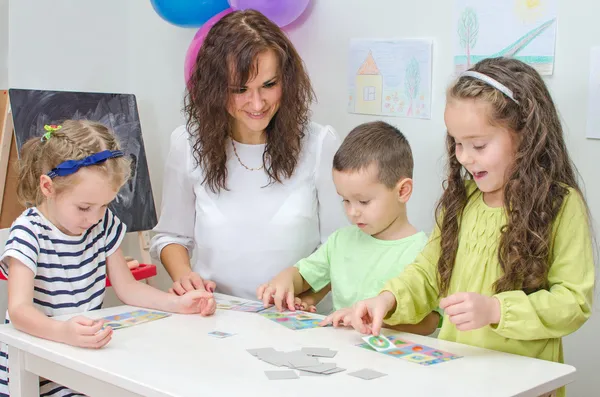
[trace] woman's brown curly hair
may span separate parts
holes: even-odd
[[[508,171],[507,180],[503,190],[503,206],[507,211],[507,223],[502,229],[498,252],[498,259],[504,273],[494,284],[496,293],[512,290],[522,290],[527,293],[548,288],[549,255],[553,222],[557,215],[568,192],[568,186],[581,194],[575,168],[568,154],[559,117],[551,96],[541,77],[536,70],[521,61],[505,58],[491,58],[479,62],[470,69],[493,78],[513,91],[517,104],[498,90],[479,80],[467,76],[461,77],[448,89],[447,100],[475,99],[489,105],[489,121],[492,125],[501,126],[515,132],[518,145],[514,161]],[[448,160],[448,173],[444,191],[436,210],[437,223],[441,230],[441,253],[438,263],[440,295],[445,295],[448,291],[457,251],[461,215],[469,199],[464,181],[472,178],[456,159],[454,139],[448,134],[446,143]]]
[[[302,60],[290,41],[280,28],[259,12],[252,10],[231,12],[217,22],[208,33],[200,49],[188,83],[184,109],[187,119],[187,128],[194,142],[193,147],[195,159],[204,170],[204,181],[214,193],[227,188],[226,143],[232,124],[232,119],[227,110],[230,86],[243,86],[257,74],[257,56],[265,51],[272,50],[279,60],[279,79],[282,89],[280,107],[266,128],[266,146],[262,161],[271,182],[280,182],[292,176],[297,164],[305,129],[309,122],[310,106],[314,98],[314,92]]]

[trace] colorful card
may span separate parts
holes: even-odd
[[[105,323],[103,324],[103,328],[110,326],[113,330],[130,327],[135,325],[160,319],[170,316],[170,314],[168,313],[159,312],[143,310],[135,310],[137,311],[128,312],[116,315],[104,317]]]
[[[266,318],[293,330],[299,330],[319,327],[319,323],[324,319],[320,316],[314,315],[312,313],[301,311],[287,311],[279,312],[276,308],[272,307],[259,312],[260,315]]]
[[[409,341],[401,339],[393,335],[389,335],[386,339],[393,344],[390,348],[378,351],[384,354],[422,365],[427,366],[449,361],[463,357],[454,354]],[[367,341],[367,342],[356,345],[369,350],[376,350],[374,346]]]
[[[209,332],[208,335],[211,336],[222,339],[222,338],[226,338],[235,335],[233,334],[220,331],[211,331],[213,332]]]
[[[217,309],[226,310],[230,310],[255,313],[265,310],[264,306],[262,302],[248,301],[233,299],[216,298]]]
[[[369,335],[362,338],[365,342],[378,352],[382,352],[389,349],[394,348],[394,346],[390,340],[383,335],[377,336]]]

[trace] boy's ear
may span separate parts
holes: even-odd
[[[47,175],[44,174],[40,176],[40,189],[43,195],[47,198],[51,197],[55,192],[55,188],[54,188],[52,179]]]
[[[410,178],[405,178],[400,180],[399,180],[396,186],[396,190],[398,195],[398,199],[401,203],[406,204],[410,198],[412,194],[413,190],[413,180]]]

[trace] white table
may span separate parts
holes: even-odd
[[[214,316],[206,318],[196,315],[178,315],[128,328],[116,330],[109,345],[99,350],[87,350],[44,340],[17,331],[10,325],[0,326],[0,340],[9,344],[11,397],[38,397],[38,376],[47,378],[93,397],[127,397],[134,396],[157,397],[238,396],[304,396],[315,393],[333,396],[381,395],[416,396],[475,397],[538,396],[574,381],[575,369],[571,366],[502,353],[410,334],[402,334],[402,338],[464,356],[459,359],[427,367],[356,347],[361,341],[361,335],[350,329],[321,328],[293,331],[256,314],[218,310]],[[268,380],[263,371],[280,369],[249,355],[247,348],[273,347],[279,350],[294,350],[304,347],[327,347],[338,351],[336,358],[320,360],[334,363],[348,370],[328,376],[302,377],[292,380]],[[389,375],[368,381],[352,377],[346,373],[368,367]],[[127,305],[86,313],[95,319],[136,309]],[[216,339],[206,334],[215,330],[236,333],[232,338]]]

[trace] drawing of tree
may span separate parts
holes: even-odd
[[[417,96],[419,92],[420,78],[420,73],[419,64],[417,60],[413,57],[406,68],[405,73],[405,91],[406,95],[410,100],[409,106],[407,112],[406,116],[412,116],[412,111],[413,101]]]
[[[473,8],[467,7],[462,13],[458,25],[458,33],[460,40],[460,45],[465,49],[467,62],[467,68],[470,68],[471,62],[470,55],[471,57],[471,51],[474,47],[476,45],[479,28],[477,13]]]

